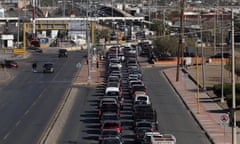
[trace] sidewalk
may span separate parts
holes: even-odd
[[[99,66],[99,68],[96,68],[96,63],[92,63],[90,66],[90,70],[89,67],[85,62],[81,63],[81,65],[80,69],[77,74],[75,79],[74,82],[75,85],[95,85],[102,84],[104,80],[103,79],[104,68],[105,68],[104,62],[100,61]]]
[[[200,90],[198,94],[196,84],[193,80],[197,79],[196,78],[196,70],[192,68],[187,69],[188,74],[187,75],[182,72],[180,72],[180,77],[179,81],[176,82],[176,68],[171,68],[169,69],[164,70],[164,73],[179,95],[191,113],[200,125],[207,135],[212,141],[213,143],[218,144],[231,144],[232,142],[232,136],[231,129],[232,128],[227,125],[225,127],[221,124],[220,117],[222,115],[227,112],[223,109],[217,104],[215,100],[210,97],[207,92],[201,92]],[[205,71],[208,73],[205,75],[206,79],[206,86],[212,86],[214,82],[215,83],[220,83],[221,81],[222,80],[219,81],[221,74],[217,75],[216,72],[221,72],[213,65],[208,65]],[[237,138],[238,143],[240,140],[240,136],[238,133]],[[237,128],[237,132],[239,133],[239,128]],[[227,82],[227,78],[226,76],[226,80]],[[191,77],[192,79],[188,78]],[[199,76],[201,75],[200,73]]]

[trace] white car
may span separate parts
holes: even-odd
[[[105,96],[122,96],[120,97],[124,96],[122,94],[122,90],[118,87],[107,87],[105,90]]]
[[[143,101],[147,103],[145,104],[151,104],[150,97],[148,95],[142,94],[137,94],[136,96],[135,94],[134,103],[137,101]]]

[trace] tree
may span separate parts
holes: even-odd
[[[156,53],[169,53],[173,56],[176,56],[177,52],[178,44],[178,37],[161,37],[159,38],[158,38],[154,40],[153,41],[154,49],[152,50]]]

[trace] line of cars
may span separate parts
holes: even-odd
[[[122,134],[122,123],[120,117],[121,110],[125,109],[124,108],[124,96],[122,86],[122,78],[123,76],[121,70],[123,66],[124,56],[124,55],[120,53],[118,47],[111,47],[108,51],[106,58],[105,65],[106,65],[105,69],[106,77],[105,82],[106,84],[104,92],[104,96],[101,97],[99,103],[98,110],[99,108],[99,114],[98,112],[100,123],[100,130],[99,143],[102,144],[121,144],[123,143]]]
[[[176,142],[175,136],[171,135],[164,135],[158,132],[158,123],[156,110],[152,106],[151,101],[151,97],[147,93],[147,89],[143,81],[143,77],[141,69],[137,59],[137,54],[131,46],[113,46],[109,48],[106,54],[105,61],[106,66],[105,69],[106,77],[105,82],[104,95],[100,98],[98,108],[99,114],[98,112],[100,127],[99,144],[104,144],[109,143],[120,144],[124,143],[122,137],[125,130],[126,125],[121,122],[125,121],[120,117],[127,111],[131,111],[130,119],[132,123],[130,127],[131,130],[134,134],[134,143],[147,144],[154,143],[154,138],[159,137],[158,140],[162,138],[166,139],[167,137],[172,140]]]

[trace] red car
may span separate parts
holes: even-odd
[[[101,131],[102,131],[106,129],[114,129],[118,131],[120,133],[122,133],[121,122],[118,120],[108,120],[104,121],[104,123],[102,124]]]
[[[17,68],[18,68],[18,65],[16,61],[12,60],[5,60],[5,67],[10,68],[14,67]]]

